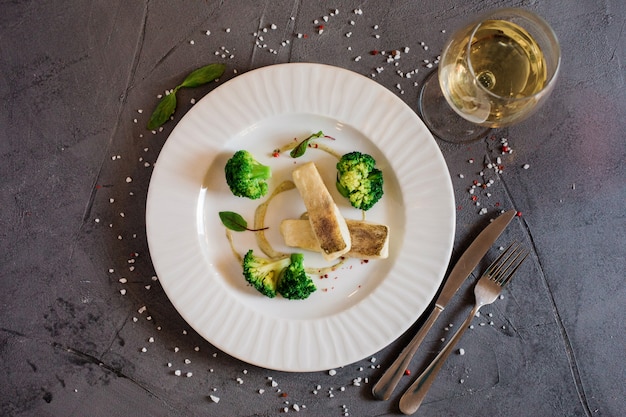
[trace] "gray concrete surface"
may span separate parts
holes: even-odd
[[[226,62],[227,71],[222,81],[267,64],[304,61],[331,64],[370,76],[379,65],[386,69],[375,79],[416,109],[417,86],[427,73],[422,60],[437,57],[448,34],[470,16],[493,7],[520,6],[536,11],[552,24],[562,43],[563,65],[558,85],[545,107],[530,119],[471,145],[459,146],[438,142],[451,172],[458,208],[453,262],[500,207],[522,211],[502,239],[519,239],[532,248],[532,255],[501,301],[489,307],[462,340],[465,355],[452,355],[417,415],[426,416],[622,416],[626,414],[625,234],[626,166],[625,10],[623,1],[444,1],[334,2],[278,1],[67,1],[0,1],[0,325],[0,415],[9,416],[270,416],[291,413],[320,416],[398,416],[398,395],[388,402],[374,401],[370,386],[410,339],[409,333],[375,355],[377,367],[367,358],[338,370],[334,377],[325,372],[287,373],[257,368],[230,357],[199,337],[180,317],[157,282],[145,235],[145,201],[152,168],[169,133],[195,100],[210,92],[216,84],[182,92],[176,118],[155,135],[143,128],[162,91],[173,86],[192,69],[211,62]],[[488,215],[481,216],[467,194],[485,159],[497,158],[499,138],[506,137],[516,152],[503,157],[506,170],[495,178]],[[414,376],[439,349],[448,323],[459,323],[473,299],[469,283],[433,330],[410,366]],[[372,50],[388,50],[411,46],[400,62],[400,70],[421,69],[412,80],[402,78]],[[259,48],[253,33],[275,24],[278,29],[265,32]],[[314,20],[329,16],[337,8],[319,35]],[[175,368],[194,373],[192,377],[176,377]],[[408,387],[412,377],[404,377],[400,387]],[[486,321],[493,312],[494,326]]]

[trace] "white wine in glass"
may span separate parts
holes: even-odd
[[[507,126],[520,121],[531,115],[547,97],[553,88],[560,64],[560,48],[555,34],[544,20],[532,13],[521,9],[501,9],[489,13],[454,33],[442,52],[437,77],[428,77],[420,95],[420,112],[427,125],[436,136],[446,141],[461,143],[479,139],[491,128]]]

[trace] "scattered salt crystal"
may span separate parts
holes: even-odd
[[[530,165],[528,164],[524,164],[523,166],[523,170],[524,169],[526,170],[530,168]]]
[[[120,292],[121,295],[125,295],[127,291],[125,290],[127,289],[121,289]]]
[[[193,374],[192,372],[187,372],[186,374],[186,378],[187,376],[188,378],[194,375]]]
[[[459,355],[461,355],[461,356],[465,354],[465,350],[462,348],[461,347],[458,351]]]
[[[336,375],[337,371],[334,369],[332,369],[328,371],[328,373],[331,377],[332,376]]]
[[[215,403],[218,403],[220,400],[220,398],[216,396],[212,395],[210,395],[210,399]]]
[[[176,376],[179,376],[183,373],[179,370],[175,370],[174,373]]]
[[[132,178],[131,177],[127,177],[126,180],[127,184],[128,183],[132,182]]]

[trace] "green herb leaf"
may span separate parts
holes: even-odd
[[[301,142],[290,152],[290,156],[293,158],[297,158],[303,156],[306,151],[307,148],[310,141],[315,138],[323,137],[324,135],[322,131],[319,131],[318,133],[310,135],[309,137],[305,139]]]
[[[244,231],[248,230],[247,225],[247,221],[240,215],[234,212],[226,211],[222,211],[224,212],[219,212],[219,216],[221,220],[225,227],[231,230],[238,232]]]
[[[188,75],[185,79],[179,86],[188,88],[191,87],[197,87],[210,82],[218,78],[224,73],[226,66],[225,64],[210,64],[195,70]]]
[[[174,112],[176,108],[177,101],[176,100],[176,89],[173,92],[163,97],[152,114],[147,126],[148,130],[153,130],[159,127],[165,123]]]
[[[165,123],[175,111],[177,102],[176,97],[176,92],[183,87],[196,87],[212,81],[218,78],[224,73],[226,66],[223,64],[210,64],[195,70],[188,75],[181,84],[174,89],[171,93],[163,97],[152,114],[147,126],[148,130],[153,130],[159,127]]]

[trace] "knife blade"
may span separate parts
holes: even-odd
[[[381,400],[389,399],[420,344],[434,323],[453,296],[508,225],[516,214],[516,210],[510,210],[502,214],[487,226],[475,239],[460,257],[450,273],[435,303],[435,307],[430,313],[425,323],[411,341],[373,387],[372,392],[375,398]]]

